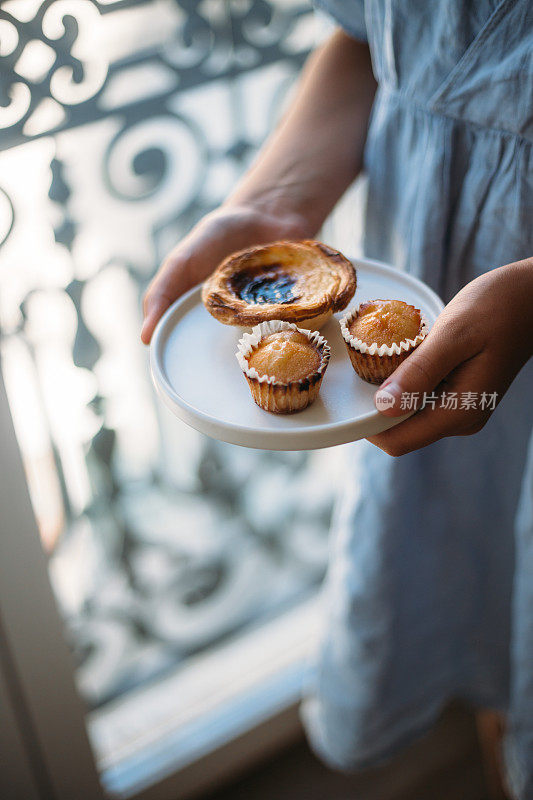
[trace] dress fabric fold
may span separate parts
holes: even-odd
[[[519,800],[533,799],[533,361],[528,362],[484,428],[477,436],[448,438],[395,460],[364,441],[348,446],[350,466],[332,534],[332,554],[326,585],[327,620],[314,678],[302,710],[310,741],[325,761],[346,770],[369,765],[394,752],[429,728],[450,698],[463,698],[481,707],[499,709],[508,716],[506,757],[510,783]],[[385,261],[422,279],[448,302],[465,284],[492,268],[533,256],[533,4],[528,0],[440,0],[429,5],[425,0],[316,0],[351,36],[368,42],[379,87],[373,107],[364,158],[368,184],[363,243],[365,256]]]

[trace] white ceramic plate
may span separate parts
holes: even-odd
[[[305,410],[292,415],[275,415],[260,409],[252,400],[248,386],[235,357],[238,342],[243,330],[218,323],[202,305],[199,285],[174,303],[159,322],[151,342],[150,357],[152,374],[157,390],[168,407],[181,419],[204,434],[237,445],[270,450],[304,450],[334,446],[379,433],[405,419],[385,417],[374,408],[373,396],[377,388],[361,380],[352,368],[340,331],[338,320],[343,314],[336,314],[321,330],[331,346],[332,354],[317,401]],[[357,290],[350,307],[371,299],[401,299],[421,309],[431,326],[443,307],[441,300],[430,288],[416,278],[378,262],[354,258],[353,262],[357,272]]]

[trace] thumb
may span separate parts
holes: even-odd
[[[425,393],[430,394],[450,372],[470,355],[465,349],[464,337],[452,335],[445,321],[441,322],[440,318],[423,341],[380,386],[374,397],[374,402],[380,413],[390,417],[403,416],[407,411],[420,407]],[[413,396],[414,404],[402,407],[402,395]]]

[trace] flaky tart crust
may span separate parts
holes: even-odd
[[[278,320],[262,322],[253,328],[251,333],[244,333],[238,344],[236,357],[249,386],[254,402],[264,410],[274,413],[293,413],[302,410],[312,403],[318,395],[323,377],[327,368],[331,353],[330,348],[325,338],[317,331],[311,331],[299,328],[294,323]],[[316,349],[320,357],[319,367],[304,378],[285,382],[264,374],[260,375],[255,368],[249,367],[249,359],[262,340],[271,334],[292,329],[304,334]]]
[[[208,311],[223,324],[247,327],[274,319],[318,327],[335,312],[342,311],[353,297],[356,287],[356,273],[352,263],[339,252],[316,240],[282,241],[254,247],[234,253],[223,261],[205,282],[202,289],[202,299]]]
[[[353,367],[357,374],[367,382],[378,385],[391,375],[395,370],[416,348],[424,339],[429,331],[429,327],[426,319],[420,310],[408,304],[404,304],[410,309],[419,313],[420,317],[419,333],[413,339],[404,339],[391,345],[365,342],[351,333],[349,329],[350,324],[355,317],[369,305],[368,301],[362,303],[357,307],[348,311],[340,320],[341,333],[347,348],[349,357]]]

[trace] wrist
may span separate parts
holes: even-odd
[[[512,326],[519,338],[526,360],[533,356],[533,316],[530,311],[533,304],[533,258],[530,258],[511,263],[497,270],[505,279],[505,283],[500,287],[506,291],[508,313],[512,313]]]
[[[264,192],[261,196],[245,197],[238,198],[231,196],[223,203],[220,209],[222,213],[228,212],[242,218],[256,233],[259,238],[264,239],[274,238],[299,239],[312,238],[317,229],[307,215],[296,209],[281,197],[269,192]]]
[[[526,319],[529,320],[529,333],[528,350],[529,358],[533,357],[533,316],[531,312],[533,305],[533,257],[516,263],[517,270],[521,277],[521,283],[526,301],[526,305],[524,312]]]
[[[524,283],[524,287],[529,293],[529,299],[533,301],[533,257],[509,265],[510,267],[516,269],[518,274],[520,274]]]

